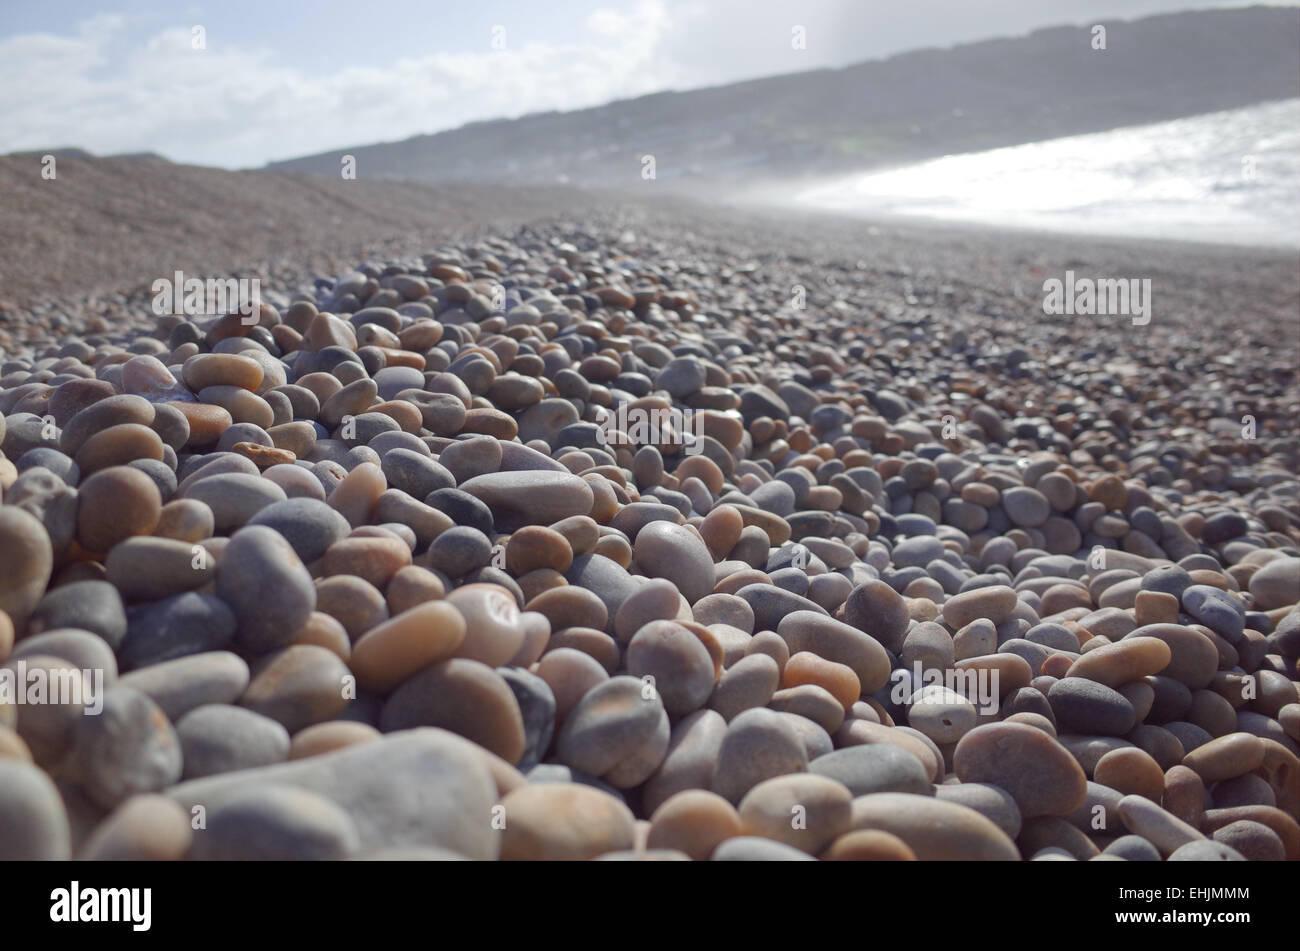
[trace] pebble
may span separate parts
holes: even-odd
[[[807,773],[775,777],[757,784],[748,791],[739,804],[738,812],[744,834],[762,836],[816,855],[834,840],[849,830],[852,822],[853,796],[845,786],[830,777]]]
[[[1027,819],[1042,815],[1066,816],[1081,804],[1086,791],[1086,776],[1070,752],[1041,730],[1020,724],[1003,723],[979,726],[964,735],[953,752],[953,770],[962,782],[988,783],[1006,790],[1014,799],[1022,817]]]
[[[79,859],[86,861],[180,861],[188,855],[192,840],[191,817],[172,801],[159,794],[145,793],[132,796],[103,820],[80,848]]]
[[[478,661],[494,668],[509,663],[524,645],[525,632],[517,602],[506,588],[488,583],[465,584],[449,593],[447,603],[457,610],[464,620],[466,635],[455,651],[455,656]]]
[[[72,757],[80,787],[92,800],[104,809],[112,809],[134,794],[158,791],[177,782],[182,775],[182,752],[176,732],[162,710],[146,695],[126,686],[107,688],[102,697],[103,710],[97,715],[79,718],[74,731]]]
[[[604,681],[589,691],[569,714],[556,738],[555,751],[560,762],[620,788],[639,786],[658,769],[668,751],[670,731],[669,719],[658,691],[639,678],[623,675]]]
[[[894,792],[924,795],[933,795],[928,774],[916,758],[901,748],[884,744],[869,744],[842,748],[811,760],[807,768],[809,772],[835,780],[847,788],[854,797],[881,792]]]
[[[260,525],[243,527],[232,536],[217,568],[215,589],[217,594],[233,611],[237,620],[236,644],[255,653],[264,653],[289,644],[316,607],[316,590],[310,575],[284,537],[272,528]]]
[[[368,630],[352,646],[350,668],[363,688],[385,694],[424,667],[452,657],[466,638],[466,625],[464,617],[453,605],[444,601],[430,601],[411,608]]]
[[[159,521],[163,500],[155,483],[140,470],[125,466],[113,466],[101,470],[85,479],[78,488],[78,503],[76,538],[79,544],[89,552],[105,554],[117,543],[132,536],[151,534]]]
[[[463,658],[453,658],[424,667],[394,690],[384,705],[379,726],[385,733],[420,726],[440,727],[469,739],[513,765],[520,761],[526,745],[525,726],[519,704],[506,681],[490,667],[477,661]]]
[[[882,688],[887,682],[891,667],[889,656],[879,641],[855,626],[838,621],[816,611],[796,610],[787,614],[779,621],[776,630],[789,647],[791,657],[801,652],[809,652],[823,659],[846,667],[858,678],[860,693],[871,694]]]
[[[346,537],[350,529],[346,519],[322,500],[305,497],[295,497],[271,503],[258,511],[247,521],[247,526],[263,526],[278,532],[288,543],[303,564],[309,564],[323,556],[330,546]]]
[[[105,562],[106,579],[125,601],[155,601],[204,586],[216,577],[216,564],[201,547],[173,539],[139,536],[122,540],[110,551]]]
[[[538,783],[520,787],[503,798],[501,802],[505,823],[501,838],[501,859],[509,861],[579,861],[595,858],[606,853],[633,849],[635,842],[635,818],[626,805],[603,791],[581,784]]]
[[[295,786],[268,784],[241,789],[210,810],[204,827],[194,833],[189,858],[202,861],[323,861],[343,859],[359,850],[362,839],[350,815],[328,798]]]
[[[38,861],[65,860],[71,857],[71,834],[68,817],[58,790],[47,774],[34,765],[9,757],[0,757],[0,825],[6,832],[0,839],[0,861]]]
[[[729,723],[718,752],[712,790],[737,805],[752,788],[767,779],[805,771],[807,767],[807,755],[803,742],[790,724],[779,714],[763,707],[742,712]]]
[[[707,861],[722,842],[744,834],[740,815],[731,803],[715,793],[702,789],[688,789],[673,795],[659,805],[651,816],[646,842],[647,849],[677,849],[696,861]]]
[[[1140,836],[1153,844],[1166,857],[1180,847],[1189,843],[1203,840],[1204,836],[1195,828],[1168,812],[1144,796],[1131,794],[1123,797],[1118,804],[1118,812],[1126,828],[1132,833]]]
[[[240,698],[239,704],[278,722],[292,734],[308,726],[328,719],[339,713],[347,703],[346,688],[350,685],[352,676],[341,660],[331,651],[315,645],[291,645],[264,657],[252,669],[250,683]]]
[[[853,798],[850,824],[854,830],[874,830],[888,833],[898,838],[921,860],[957,861],[1019,861],[1020,854],[1014,842],[990,820],[978,812],[961,804],[942,800],[929,796],[895,792],[880,792]]]
[[[1264,740],[1245,732],[1235,732],[1211,740],[1188,752],[1183,759],[1183,764],[1197,773],[1205,783],[1212,783],[1234,778],[1255,770],[1263,763],[1266,749]]]
[[[181,747],[184,779],[188,779],[268,765],[286,760],[290,747],[290,735],[280,723],[248,710],[227,704],[205,704],[191,710],[176,722],[175,729]]]
[[[588,483],[573,475],[540,470],[526,470],[484,474],[467,480],[459,486],[461,490],[483,502],[492,512],[498,530],[509,530],[526,525],[547,525],[568,517],[589,514],[594,500],[594,495]]]
[[[53,589],[43,597],[32,613],[27,626],[27,635],[33,635],[48,630],[72,628],[88,631],[99,636],[113,649],[120,650],[128,630],[128,619],[121,596],[111,583],[99,580],[69,582]]]
[[[666,620],[650,621],[641,627],[628,643],[625,660],[628,673],[651,685],[658,693],[670,717],[679,717],[702,707],[713,693],[715,681],[715,667],[708,650],[696,634],[682,625]]]
[[[643,790],[643,803],[645,808],[652,812],[662,803],[675,794],[688,789],[711,789],[720,748],[727,729],[726,722],[718,712],[706,709],[689,714],[672,726],[667,751],[660,766],[646,783]]]
[[[183,657],[146,666],[122,676],[119,681],[122,686],[129,687],[149,697],[173,723],[195,708],[207,704],[229,704],[237,700],[247,687],[250,677],[248,664],[237,655],[224,651],[212,651]]]

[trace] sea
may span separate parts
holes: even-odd
[[[820,182],[795,196],[797,203],[812,208],[878,218],[897,216],[1079,234],[1149,238],[1300,249],[1300,97],[1181,119],[962,154]]]

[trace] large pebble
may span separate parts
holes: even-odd
[[[1015,801],[1024,819],[1043,815],[1066,816],[1082,803],[1086,790],[1086,775],[1072,755],[1052,737],[1034,727],[1012,723],[997,723],[977,727],[966,734],[958,743],[953,755],[953,770],[962,782],[982,782],[997,786],[1007,791]]]
[[[266,526],[248,526],[235,533],[228,544],[218,567],[215,592],[233,611],[238,621],[236,641],[241,646],[256,653],[267,652],[290,643],[316,606],[316,589],[309,574],[290,545],[281,534]]]

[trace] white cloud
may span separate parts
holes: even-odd
[[[260,165],[263,161],[450,128],[478,119],[584,107],[663,88],[685,79],[682,69],[655,56],[668,24],[664,0],[644,0],[630,11],[597,10],[588,22],[599,43],[526,43],[500,51],[445,53],[396,60],[384,67],[344,66],[322,77],[308,73],[290,57],[278,57],[267,50],[224,44],[221,37],[208,34],[205,50],[192,49],[190,28],[173,28],[132,42],[120,17],[83,21],[73,36],[23,35],[0,41],[0,128],[6,129],[5,151],[75,144],[101,154],[152,149],[179,161],[234,167]]]
[[[85,19],[69,35],[27,34],[0,40],[0,152],[77,144],[98,153],[153,150],[179,161],[234,167],[453,128],[469,121],[583,107],[670,88],[683,89],[763,75],[847,64],[917,46],[1026,32],[1045,23],[1071,22],[1086,8],[1108,7],[1095,15],[1140,15],[1180,6],[1185,0],[984,0],[934,0],[903,7],[880,0],[608,0],[581,21],[556,30],[560,40],[520,42],[508,31],[506,49],[434,53],[383,64],[324,67],[304,49],[271,50],[209,32],[205,50],[193,50],[188,26],[147,34],[135,33],[121,15]],[[807,50],[791,49],[791,26],[806,26]]]

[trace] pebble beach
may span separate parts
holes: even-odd
[[[1300,859],[1300,282],[1292,254],[889,226],[665,201],[652,207],[590,198],[578,222],[561,209],[522,225],[479,222],[463,240],[396,239],[339,267],[252,262],[260,300],[245,312],[159,313],[148,285],[168,264],[107,290],[53,289],[0,315],[0,859],[190,859],[1274,861]],[[1151,318],[1044,314],[1042,284],[1067,273],[1152,279]],[[35,701],[29,685],[97,681],[76,703]]]

